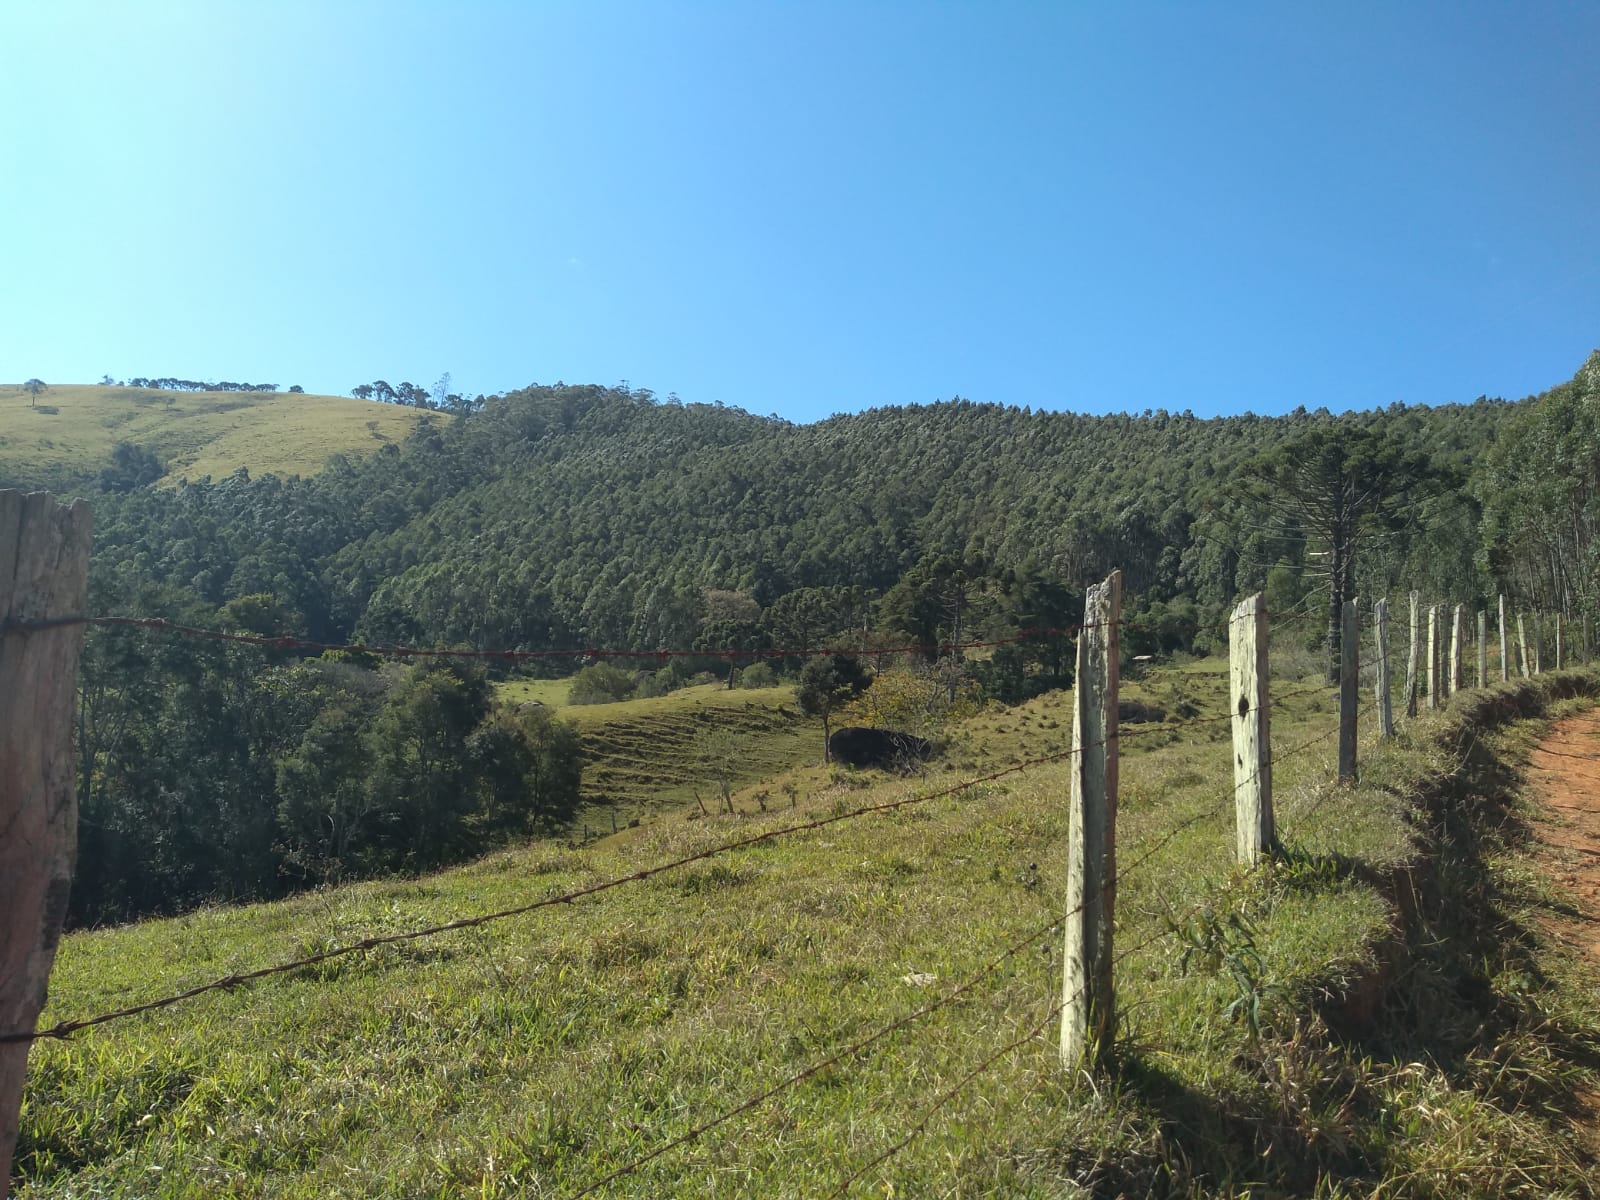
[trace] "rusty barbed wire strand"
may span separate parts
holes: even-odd
[[[729,648],[636,650],[594,647],[537,650],[444,648],[386,644],[323,642],[289,635],[268,635],[232,632],[182,624],[158,617],[73,616],[45,619],[0,621],[0,635],[33,633],[68,627],[126,628],[283,651],[340,652],[398,658],[454,658],[511,661],[579,659],[631,659],[664,660],[679,658],[801,658],[842,656],[883,657],[907,654],[942,654],[1014,645],[1042,637],[1066,637],[1082,631],[1104,627],[1102,623],[1030,627],[1002,638],[905,644],[888,647],[838,646],[819,648]],[[1196,632],[1226,628],[1230,622],[1208,623],[1114,621],[1119,629],[1149,632]]]
[[[851,1186],[868,1172],[899,1153],[927,1128],[928,1123],[974,1079],[988,1070],[1003,1057],[1038,1037],[1051,1022],[1057,1018],[1071,1000],[1081,993],[1081,988],[1078,993],[1055,1004],[1042,1019],[1024,1034],[984,1059],[925,1109],[917,1121],[900,1141],[876,1156],[840,1181],[829,1195],[829,1200],[846,1195]]]
[[[1042,766],[1066,760],[1081,750],[1074,749],[1024,762],[926,794],[909,796],[751,835],[663,863],[525,904],[399,933],[373,936],[311,955],[246,972],[235,973],[156,1000],[82,1019],[62,1022],[48,1028],[27,1033],[0,1034],[0,1044],[12,1044],[50,1038],[61,1039],[83,1029],[161,1009],[213,991],[230,990],[250,982],[303,969],[352,954],[488,924],[575,901],[724,854],[794,834],[816,830],[859,817],[890,812],[947,797]]]
[[[666,862],[522,905],[392,934],[376,935],[314,954],[245,972],[237,972],[158,999],[28,1032],[0,1033],[0,1045],[66,1038],[80,1030],[166,1008],[211,992],[231,990],[257,980],[287,974],[353,954],[484,925],[565,904],[720,855],[794,834],[813,831],[859,817],[885,813],[944,798],[1044,766],[1065,762],[1077,754],[1116,741],[1117,736],[1029,760],[925,794],[909,796],[751,835]],[[1118,736],[1138,737],[1143,733],[1171,732],[1182,724]]]
[[[924,1131],[929,1121],[969,1083],[1009,1053],[1036,1037],[1075,998],[1082,993],[1081,989],[1054,1005],[1040,1022],[1019,1038],[987,1057],[929,1106],[905,1137],[844,1179],[830,1195],[830,1199],[844,1195],[852,1185],[869,1171],[895,1155]],[[1117,874],[1118,883],[1149,860],[1184,829],[1209,816],[1214,816],[1241,785],[1237,784],[1219,804],[1183,822],[1168,833],[1158,844]],[[1113,966],[1168,937],[1174,936],[1174,922],[1167,927],[1113,956]],[[1271,756],[1269,762],[1273,764],[1293,757],[1338,733],[1337,727]],[[1211,899],[1203,898],[1196,902],[1178,919],[1178,923],[1202,909]],[[1243,877],[1253,875],[1259,868],[1259,863],[1248,868]],[[1359,715],[1369,715],[1377,706],[1372,704]]]
[[[893,1033],[952,1002],[1032,942],[1083,909],[1080,903],[1008,948],[980,972],[943,999],[902,1018],[874,1034],[836,1052],[617,1169],[574,1194],[573,1200],[592,1194],[597,1189],[637,1170],[672,1150],[698,1139],[704,1134],[757,1107],[779,1093],[806,1080],[844,1058],[851,1057]],[[1246,782],[1241,780],[1221,793],[1220,800],[1177,824],[1136,859],[1117,870],[1114,882],[1119,885],[1165,849],[1178,835],[1202,821],[1219,815]],[[1269,765],[1293,757],[1336,735],[1338,726],[1270,757]],[[1115,963],[1173,933],[1169,928],[1114,957]],[[1054,1008],[1039,1029],[1066,1006],[1065,1000]],[[1155,729],[1119,735],[1123,737],[1163,730]],[[1207,902],[1202,899],[1190,911],[1198,911]],[[883,1159],[879,1159],[863,1168],[863,1172]]]
[[[930,1105],[902,1139],[843,1179],[829,1195],[831,1199],[845,1195],[851,1186],[868,1172],[901,1151],[923,1132],[932,1118],[974,1079],[991,1067],[1003,1057],[1038,1036],[1084,988],[1054,1005],[1041,1021],[1020,1037],[984,1059]],[[1236,783],[1218,804],[1180,823],[1137,860],[1117,872],[1116,880],[1119,884],[1143,864],[1151,859],[1185,829],[1208,817],[1216,815],[1241,785]],[[1176,922],[1113,956],[1113,966],[1168,937],[1174,936]],[[1339,729],[1335,728],[1271,756],[1269,763],[1274,764],[1297,755],[1337,734]],[[1202,897],[1178,919],[1178,923],[1202,909],[1211,900]],[[1259,863],[1247,869],[1244,878],[1253,875],[1259,868]],[[1372,704],[1361,715],[1372,713],[1377,706]]]
[[[924,1110],[918,1120],[900,1140],[843,1179],[829,1195],[829,1200],[845,1195],[853,1184],[874,1168],[896,1155],[925,1130],[929,1122],[973,1080],[989,1069],[1002,1058],[1034,1039],[1074,1000],[1081,996],[1087,988],[1081,987],[1050,1007],[1043,1018],[1020,1037],[1008,1043],[982,1060]],[[1170,927],[1151,934],[1141,941],[1113,955],[1112,967],[1175,934]],[[1211,899],[1204,898],[1195,902],[1179,921],[1200,911]],[[1247,878],[1258,870],[1259,866],[1252,866],[1240,878]]]
[[[711,1130],[759,1106],[767,1100],[847,1058],[853,1057],[892,1034],[953,1003],[971,991],[1008,961],[1048,934],[1077,910],[1070,910],[1031,930],[1027,935],[1011,944],[976,973],[939,999],[909,1013],[867,1037],[858,1040],[819,1060],[732,1108],[725,1111],[589,1184],[572,1196],[571,1200],[577,1200],[622,1177],[636,1172],[647,1164],[672,1150],[696,1140]]]

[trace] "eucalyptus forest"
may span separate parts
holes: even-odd
[[[164,638],[136,629],[92,629],[82,662],[77,740],[83,829],[73,919],[86,924],[181,908],[209,898],[269,897],[308,883],[455,861],[515,834],[560,828],[575,806],[581,760],[571,728],[544,713],[496,705],[491,684],[513,671],[568,675],[586,664],[585,649],[641,652],[622,686],[664,687],[700,669],[726,676],[758,661],[792,678],[817,649],[906,646],[918,662],[962,670],[987,695],[1007,703],[1070,682],[1070,638],[1086,584],[1122,568],[1131,618],[1162,629],[1129,630],[1125,654],[1214,651],[1207,629],[1244,593],[1264,589],[1272,612],[1336,613],[1343,598],[1421,591],[1593,617],[1596,613],[1596,521],[1600,519],[1600,351],[1570,381],[1528,400],[1200,418],[1179,408],[1095,417],[960,400],[865,411],[806,425],[623,387],[536,385],[421,421],[406,444],[330,461],[318,475],[173,479],[145,447],[123,445],[109,468],[78,477],[0,480],[90,496],[96,509],[91,611],[326,643],[567,652],[529,663],[398,665],[359,651],[314,652]],[[1014,644],[961,663],[959,644],[1022,635]],[[1336,651],[1336,621],[1307,636]],[[690,651],[667,672],[648,653]]]

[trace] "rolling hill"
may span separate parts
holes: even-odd
[[[422,415],[416,409],[343,397],[275,392],[185,392],[114,386],[52,386],[36,399],[18,385],[0,385],[0,485],[61,489],[95,477],[112,463],[116,445],[129,442],[150,451],[166,468],[165,482],[225,477],[243,466],[250,474],[315,475],[334,453],[363,454],[386,444],[403,442]],[[449,421],[444,414],[431,414],[434,421]]]

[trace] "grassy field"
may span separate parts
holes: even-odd
[[[680,810],[756,812],[805,805],[849,776],[823,766],[821,722],[799,714],[792,687],[731,690],[719,683],[684,688],[660,697],[602,704],[568,705],[569,678],[508,681],[497,686],[499,697],[512,704],[539,702],[579,726],[585,754],[584,803],[574,822],[575,833],[602,834],[675,814]],[[998,706],[948,731],[950,747],[936,765],[936,773],[980,775],[1069,748],[1070,693],[1051,693],[1014,708]],[[1187,705],[1219,716],[1223,712],[1225,681],[1214,661],[1163,670],[1156,679],[1124,681],[1123,697],[1162,708],[1173,716],[1131,737],[1127,749],[1133,754],[1194,737],[1179,731],[1177,713]],[[1299,699],[1302,711],[1333,711],[1331,701]],[[1211,741],[1227,736],[1226,725],[1211,725],[1201,735]]]
[[[736,792],[753,793],[755,784],[812,759],[820,761],[822,749],[821,725],[799,714],[791,687],[730,690],[718,683],[680,689],[660,697],[601,704],[568,706],[565,699],[571,680],[512,681],[498,686],[500,698],[516,704],[538,700],[578,726],[584,751],[583,805],[573,822],[575,831],[602,832],[651,820],[684,808],[723,809]]]
[[[1092,1087],[1059,1071],[1051,1037],[1059,984],[1067,773],[1058,763],[941,796],[954,782],[1064,750],[1069,697],[1057,694],[977,717],[920,779],[835,771],[806,762],[739,790],[735,815],[663,809],[641,829],[579,849],[537,844],[424,879],[350,886],[285,901],[71,936],[61,950],[46,1021],[79,1016],[334,945],[555,895],[752,834],[899,798],[930,796],[914,806],[799,833],[520,918],[377,950],[36,1048],[19,1155],[23,1196],[568,1196],[921,1008],[937,1008],[593,1192],[607,1196],[820,1196],[919,1129],[900,1153],[869,1169],[852,1194],[1041,1197],[1142,1194],[1499,1195],[1519,1187],[1468,1187],[1432,1122],[1450,1119],[1456,1140],[1520,1156],[1521,1194],[1557,1194],[1566,1163],[1542,1120],[1467,1088],[1410,1043],[1384,1059],[1360,1041],[1330,1040],[1328,1028],[1376,999],[1374,953],[1394,937],[1396,914],[1380,886],[1416,854],[1405,798],[1422,778],[1448,778],[1459,766],[1437,740],[1449,717],[1424,717],[1382,750],[1364,743],[1361,787],[1332,787],[1331,695],[1306,678],[1282,679],[1273,728],[1283,861],[1248,875],[1231,865],[1231,763],[1219,661],[1157,671],[1137,687],[1149,701],[1192,704],[1190,721],[1127,728],[1119,834],[1117,1071]],[[571,713],[596,736],[665,716],[675,706],[651,701]],[[795,782],[794,806],[761,813],[752,794],[782,795]],[[760,694],[721,692],[730,713]],[[679,699],[684,712],[710,705],[711,696]]]
[[[175,392],[104,386],[53,386],[38,397],[37,408],[22,387],[0,385],[0,478],[35,486],[91,475],[110,464],[115,444],[128,441],[153,451],[168,467],[167,480],[222,478],[243,465],[252,473],[316,474],[333,453],[361,454],[407,437],[419,415],[415,409],[339,397],[281,393]]]

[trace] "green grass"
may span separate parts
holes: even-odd
[[[1373,993],[1398,916],[1377,883],[1417,860],[1406,793],[1463,778],[1446,714],[1423,719],[1382,749],[1364,743],[1361,787],[1333,787],[1329,738],[1275,768],[1286,859],[1247,876],[1231,865],[1231,769],[1225,722],[1129,739],[1122,772],[1118,1068],[1092,1087],[1059,1071],[1048,1016],[1060,990],[1060,934],[1068,777],[1062,765],[1039,767],[890,814],[839,822],[498,924],[359,955],[35,1048],[19,1153],[23,1196],[565,1196],[975,978],[964,996],[601,1189],[603,1196],[817,1196],[899,1140],[980,1061],[1000,1055],[852,1194],[910,1196],[1557,1194],[1572,1172],[1544,1111],[1515,1101],[1541,1073],[1536,1039],[1503,1063],[1485,1048],[1465,1068],[1432,1060],[1427,1025],[1461,1026],[1445,968],[1424,948],[1389,994],[1412,1008],[1365,1032],[1328,1033]],[[796,810],[703,816],[691,804],[621,838],[577,849],[535,844],[425,879],[354,885],[279,902],[69,936],[62,946],[45,1021],[84,1015],[329,946],[553,895],[805,818],[920,794],[1061,744],[1064,695],[979,717],[922,779],[800,767]],[[1328,733],[1334,719],[1315,690],[1284,701],[1274,719],[1280,751]],[[1140,686],[1153,700],[1181,687],[1207,717],[1223,703],[1216,664],[1155,673]],[[636,703],[616,722],[597,707],[579,718],[594,732],[711,706],[709,695]],[[1022,949],[989,974],[983,968],[1011,945]],[[756,694],[724,693],[728,713]]]
[[[652,1146],[954,987],[1020,937],[1028,946],[964,998],[607,1189],[610,1195],[814,1195],[903,1134],[922,1108],[975,1063],[1041,1022],[1060,985],[1059,935],[1045,932],[1063,892],[1066,772],[1054,765],[886,816],[850,821],[605,893],[579,905],[368,955],[36,1049],[21,1162],[35,1194],[450,1195],[568,1194]],[[1221,960],[1187,963],[1166,929],[1187,910],[1237,914],[1254,939],[1249,974],[1264,998],[1298,993],[1339,963],[1351,977],[1390,917],[1380,897],[1345,877],[1239,876],[1230,863],[1228,748],[1222,738],[1143,749],[1126,763],[1122,832],[1125,862],[1199,815],[1121,888],[1119,937],[1125,946],[1150,943],[1119,966],[1127,1052],[1150,1070],[1212,1095],[1258,1087],[1237,1064],[1252,1040],[1244,1024],[1220,1017],[1242,988]],[[662,818],[621,842],[575,851],[536,845],[421,881],[363,884],[266,905],[72,936],[63,945],[47,1019],[93,1010],[355,938],[523,902],[810,815],[935,789],[960,774],[940,767],[926,779],[830,774],[795,812]],[[1136,1101],[1102,1113],[1103,1099],[1061,1077],[1047,1036],[1003,1056],[876,1177],[902,1194],[1060,1195],[1137,1116]],[[989,718],[968,733],[965,751],[982,765],[1044,748],[1065,701],[1055,696]],[[1284,764],[1284,796],[1316,794],[1328,757]],[[1285,735],[1324,732],[1327,715],[1285,713]],[[660,714],[652,700],[621,721],[583,720],[606,734]],[[737,714],[760,693],[730,692],[720,709]],[[1332,803],[1306,814],[1307,832],[1342,809]],[[692,716],[711,700],[684,696],[675,707]]]
[[[584,754],[583,803],[573,823],[577,832],[601,833],[642,823],[687,808],[696,814],[725,808],[723,785],[737,807],[759,808],[757,784],[811,761],[820,763],[822,749],[821,725],[799,714],[791,687],[730,690],[718,683],[680,689],[659,697],[604,704],[568,706],[566,700],[570,679],[509,681],[498,686],[499,697],[510,703],[542,702],[579,727]],[[791,803],[786,795],[773,805]]]
[[[102,386],[52,386],[38,398],[38,408],[20,386],[0,387],[0,477],[32,486],[91,476],[110,464],[113,448],[119,442],[132,442],[153,451],[168,467],[167,480],[221,478],[242,466],[255,475],[265,473],[313,475],[336,453],[361,454],[404,440],[418,420],[418,410],[349,398],[285,393],[177,392]]]

